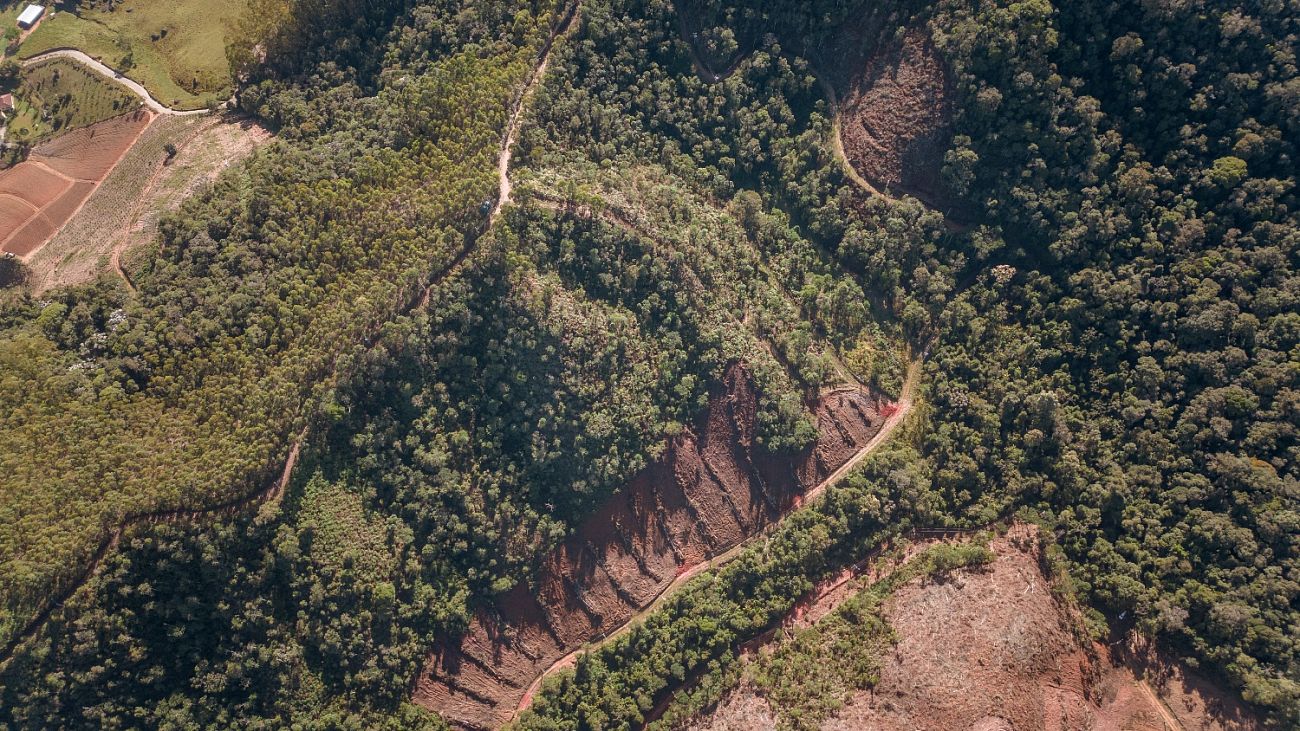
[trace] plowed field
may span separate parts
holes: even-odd
[[[38,250],[77,212],[153,119],[151,113],[139,111],[74,131],[36,147],[25,161],[0,173],[0,250],[26,258]]]

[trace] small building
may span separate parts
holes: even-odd
[[[13,93],[7,93],[0,96],[0,117],[6,116],[14,109],[15,103]]]
[[[31,29],[43,15],[45,11],[45,6],[34,4],[30,4],[21,12],[17,19],[17,25],[23,29]]]

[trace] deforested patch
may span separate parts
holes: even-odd
[[[913,28],[899,38],[884,41],[869,58],[865,68],[851,83],[842,110],[842,143],[849,161],[858,172],[877,188],[898,190],[937,204],[945,198],[939,174],[951,134],[951,93],[947,72],[927,33]]]
[[[537,676],[582,645],[600,640],[645,609],[683,572],[730,549],[780,518],[804,494],[846,462],[882,428],[888,407],[879,396],[851,389],[829,393],[811,404],[819,429],[817,442],[799,454],[771,453],[755,443],[758,395],[751,374],[742,364],[730,367],[699,422],[671,442],[663,458],[647,468],[576,529],[572,536],[549,556],[535,580],[519,584],[477,613],[464,637],[443,641],[431,655],[415,686],[414,701],[436,711],[453,724],[470,728],[496,728],[510,719]]]

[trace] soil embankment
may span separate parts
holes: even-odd
[[[959,570],[946,577],[920,577],[900,587],[885,603],[882,611],[898,640],[883,659],[878,683],[870,690],[853,693],[843,707],[819,725],[826,731],[947,731],[952,728],[982,731],[1113,729],[1117,731],[1245,731],[1262,728],[1256,718],[1239,703],[1177,663],[1158,660],[1152,648],[1095,643],[1084,636],[1079,612],[1056,597],[1042,569],[1042,537],[1033,525],[1016,524],[990,544],[996,559],[985,568]],[[746,680],[686,728],[693,730],[776,730],[778,715],[765,696]],[[783,625],[787,632],[814,623],[833,611],[865,583],[880,579],[937,540],[914,543],[898,555],[871,564],[850,582],[838,582],[820,592]],[[767,649],[749,648],[750,655]]]
[[[913,29],[898,39],[882,40],[861,73],[851,81],[843,102],[841,127],[842,145],[850,165],[876,189],[906,192],[940,207],[946,197],[940,178],[943,156],[948,146],[952,113],[950,85],[944,65],[925,32]]]
[[[664,458],[637,476],[628,487],[587,520],[546,561],[535,584],[517,586],[478,614],[463,639],[437,647],[418,680],[413,700],[442,714],[449,721],[470,728],[492,728],[507,722],[535,678],[568,652],[617,628],[650,603],[682,572],[731,548],[778,519],[802,495],[859,452],[885,424],[886,402],[859,390],[841,390],[822,397],[814,407],[819,429],[816,443],[801,455],[772,454],[754,442],[758,398],[750,374],[742,367],[731,368],[697,428],[674,440]]]

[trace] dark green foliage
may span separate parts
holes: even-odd
[[[4,485],[0,506],[0,636],[7,645],[50,598],[65,590],[124,516],[181,507],[200,508],[253,492],[275,479],[293,434],[298,434],[319,397],[348,372],[352,352],[374,339],[381,325],[414,304],[423,285],[483,231],[477,206],[495,187],[494,165],[514,88],[524,79],[547,28],[547,8],[520,4],[509,28],[473,25],[455,48],[420,62],[420,73],[403,77],[401,65],[369,96],[336,62],[322,62],[314,71],[259,85],[244,103],[284,124],[282,140],[164,222],[159,256],[138,277],[139,292],[112,323],[103,318],[120,304],[102,288],[70,292],[29,320],[20,320],[0,338],[0,367],[11,376],[0,384],[7,447],[0,456]]]
[[[404,703],[407,684],[437,636],[462,630],[472,606],[524,576],[540,555],[688,425],[728,360],[749,360],[763,386],[763,437],[771,446],[797,447],[810,438],[799,400],[824,384],[855,376],[894,392],[902,380],[901,334],[926,353],[926,426],[915,451],[887,454],[709,579],[692,584],[637,628],[590,655],[546,690],[520,724],[530,728],[618,728],[635,723],[685,677],[727,665],[736,643],[765,629],[817,580],[908,522],[981,524],[1029,506],[1056,532],[1082,597],[1114,619],[1122,615],[1217,673],[1286,728],[1300,722],[1300,496],[1296,431],[1300,423],[1300,229],[1294,167],[1300,124],[1296,15],[1285,3],[946,1],[929,6],[794,1],[682,2],[683,19],[666,0],[587,0],[527,113],[516,157],[517,205],[479,242],[507,101],[525,77],[547,5],[295,2],[277,37],[284,65],[257,71],[241,92],[241,105],[280,125],[283,142],[171,219],[137,301],[100,287],[0,310],[0,397],[5,405],[5,634],[122,513],[145,506],[205,503],[271,474],[290,434],[317,410],[324,425],[281,515],[265,522],[141,529],[41,640],[4,670],[1,721],[17,727],[143,725],[361,727],[434,723]],[[926,26],[950,70],[956,115],[943,175],[973,225],[957,227],[915,200],[869,199],[845,180],[826,147],[829,108],[817,79],[849,79],[871,36],[854,24],[867,17],[890,33],[899,25]],[[412,318],[396,318],[428,278],[470,244],[481,245]]]

